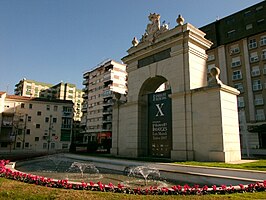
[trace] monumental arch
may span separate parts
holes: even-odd
[[[154,13],[149,15],[150,22],[147,26],[145,32],[140,41],[135,37],[132,42],[132,47],[127,51],[128,55],[121,60],[127,65],[128,79],[128,92],[126,101],[122,101],[117,94],[113,112],[113,129],[111,154],[119,156],[134,157],[161,157],[176,160],[215,161],[229,162],[241,160],[239,130],[238,122],[237,101],[238,90],[225,85],[219,80],[219,68],[211,69],[212,79],[207,82],[206,51],[213,44],[204,38],[205,34],[195,27],[188,23],[184,24],[184,20],[181,15],[177,19],[177,26],[170,30],[167,24],[160,25],[160,15]],[[158,92],[157,88],[163,84],[166,85],[166,90]]]

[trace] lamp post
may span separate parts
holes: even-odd
[[[48,136],[48,141],[47,139],[48,147],[47,145],[48,149],[48,153],[50,148],[51,137],[52,123],[52,115],[50,115],[49,122]]]
[[[121,101],[120,103],[121,94],[116,92],[115,91],[115,95],[117,106],[117,155],[119,155],[119,117],[120,119],[119,112],[119,108]]]
[[[25,147],[25,139],[27,124],[28,114],[25,114],[25,120],[24,125],[23,136],[22,145],[22,149],[26,148]]]

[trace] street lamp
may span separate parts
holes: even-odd
[[[119,117],[120,119],[119,112],[119,108],[121,101],[120,103],[121,94],[116,92],[114,93],[115,95],[117,106],[117,155],[119,155]]]
[[[48,153],[50,148],[51,137],[52,123],[52,115],[50,115],[49,122],[48,136],[48,141],[47,139],[48,147]]]
[[[27,124],[28,114],[25,114],[25,120],[24,124],[23,137],[22,144],[23,142],[22,146],[22,149],[26,148],[25,147],[25,139]]]

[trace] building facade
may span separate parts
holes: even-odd
[[[73,102],[69,100],[51,100],[40,98],[35,98],[13,95],[8,95],[4,92],[0,92],[0,149],[5,150],[25,150],[43,152],[69,150],[72,136]]]
[[[81,125],[84,129],[84,143],[93,142],[104,143],[106,139],[110,142],[111,137],[112,133],[112,110],[114,95],[117,94],[122,95],[121,100],[127,92],[127,80],[126,65],[117,62],[113,60],[106,60],[92,69],[84,73],[83,76],[84,93],[83,95],[84,101],[82,109],[83,115],[81,122]]]
[[[208,57],[207,64],[208,72],[215,66],[221,68],[221,73],[220,77],[223,83],[227,84],[239,90],[240,94],[238,97],[238,105],[240,124],[240,130],[242,153],[248,154],[266,154],[266,120],[265,116],[266,112],[266,1],[262,1],[262,2],[252,6],[200,28],[206,35],[205,37],[214,43],[210,50],[207,51]]]
[[[23,96],[28,97],[37,97],[50,99],[71,100],[73,101],[74,105],[74,121],[79,121],[81,120],[82,112],[81,113],[82,105],[82,100],[83,102],[82,94],[83,94],[82,90],[77,89],[75,84],[61,82],[55,85],[39,82],[32,80],[28,80],[24,78],[24,79],[20,80],[18,84],[15,85],[15,95]]]

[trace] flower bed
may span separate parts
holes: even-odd
[[[255,192],[266,191],[266,179],[263,183],[258,182],[253,184],[245,185],[240,184],[237,186],[229,186],[223,185],[218,188],[215,184],[211,187],[206,186],[200,187],[197,185],[192,186],[186,185],[182,186],[178,185],[175,185],[169,188],[163,187],[161,188],[152,186],[148,188],[144,189],[140,188],[128,188],[121,184],[119,184],[116,186],[111,183],[107,185],[100,182],[96,183],[92,182],[87,183],[83,182],[79,183],[69,182],[66,180],[56,180],[49,178],[24,173],[9,169],[5,166],[10,162],[7,160],[0,160],[0,177],[2,177],[27,183],[39,185],[48,187],[69,189],[97,191],[108,192],[125,193],[129,194],[150,195],[194,195],[217,194],[228,194],[238,192],[238,193],[251,192]]]

